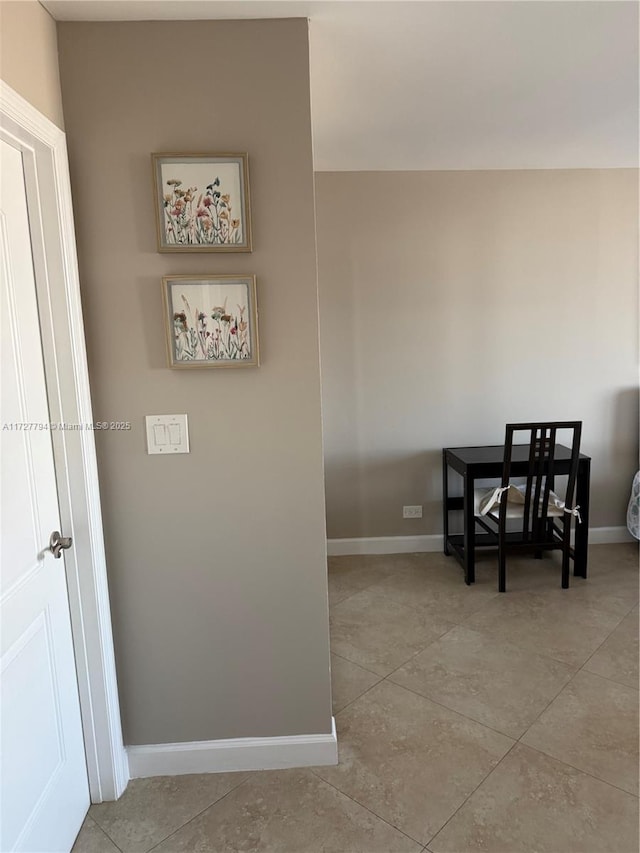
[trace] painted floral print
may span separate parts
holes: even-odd
[[[234,216],[234,200],[230,192],[225,192],[219,176],[215,177],[201,192],[196,185],[185,187],[179,178],[169,178],[165,183],[163,199],[165,238],[167,244],[179,246],[208,245],[237,245],[243,242],[241,219]]]
[[[215,306],[208,313],[196,307],[193,311],[186,297],[182,293],[181,298],[185,310],[176,311],[173,316],[173,326],[175,345],[175,361],[219,361],[223,360],[240,361],[251,358],[248,322],[246,318],[247,306],[236,304],[237,311],[227,310],[228,298],[224,299],[223,305]]]

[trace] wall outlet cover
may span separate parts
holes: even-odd
[[[422,505],[414,505],[412,506],[403,506],[403,518],[422,518]]]

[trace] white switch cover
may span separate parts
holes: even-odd
[[[189,453],[188,423],[186,414],[176,415],[146,415],[147,444],[148,454],[157,454],[161,453],[167,455],[178,453]]]

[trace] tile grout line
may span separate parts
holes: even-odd
[[[492,767],[476,786],[456,809],[447,820],[427,842],[426,847],[440,834],[478,789],[498,768],[501,764],[518,744],[515,740],[507,751],[499,760],[494,767]]]
[[[354,661],[334,651],[330,647],[330,653],[340,658],[345,661],[361,668],[370,674],[375,675],[380,679],[385,679],[412,660],[415,657],[423,652],[431,645],[439,640],[455,628],[460,626],[452,622],[452,627],[447,629],[441,634],[431,640],[424,646],[419,649],[408,658],[397,666],[386,675],[382,675],[366,667],[359,662]],[[451,620],[442,620],[446,622]]]
[[[634,605],[617,625],[580,667],[578,671],[585,671],[597,676],[597,673],[592,673],[588,670],[584,669],[589,662],[602,648],[619,628],[624,620],[629,616],[638,605],[639,604],[634,604]],[[603,678],[617,684],[623,684],[615,679],[610,679],[606,676],[599,675],[599,677]],[[630,685],[622,685],[626,687]],[[632,686],[631,689],[635,689]]]
[[[633,793],[621,787],[590,772],[574,766],[565,760],[546,752],[540,748],[534,747],[522,740],[539,719],[544,714],[560,695],[573,681],[578,674],[583,671],[584,664],[583,666],[571,674],[568,681],[560,687],[548,703],[540,712],[532,722],[518,738],[514,738],[506,733],[496,729],[470,717],[462,712],[454,710],[432,698],[419,693],[410,688],[392,681],[390,683],[408,690],[441,706],[448,710],[452,711],[461,715],[472,721],[484,726],[489,729],[497,733],[510,738],[515,741],[514,745],[521,744],[525,747],[532,749],[554,760],[564,764],[599,781],[609,785],[631,796],[635,796]],[[604,676],[584,670],[589,675],[599,678],[619,686],[627,687],[632,690],[634,689],[612,679],[608,679]],[[540,657],[546,657],[541,654]],[[607,641],[604,639],[603,644]],[[506,755],[501,759],[502,761]],[[509,751],[513,748],[513,745]]]
[[[485,638],[494,642],[498,642],[510,645],[519,650],[543,659],[549,661],[561,664],[576,672],[581,665],[568,663],[566,660],[561,660],[549,654],[541,652],[533,647],[514,640],[504,640],[496,634],[493,634],[485,628],[466,624],[459,625],[466,629],[480,634]]]
[[[409,835],[403,830],[362,803],[354,797],[348,794],[329,781],[325,779],[315,770],[311,767],[301,769],[308,770],[322,782],[334,789],[336,792],[345,797],[387,825],[400,833],[410,840],[420,845],[422,842]]]
[[[367,672],[380,678],[384,678],[385,677],[364,666],[360,663],[354,661],[334,651],[330,647],[330,654],[335,656],[346,662],[359,667]]]
[[[378,685],[383,681],[387,681],[396,687],[400,687],[445,709],[458,714],[473,722],[483,726],[496,733],[520,743],[521,740],[549,707],[568,686],[573,680],[578,673],[582,671],[589,658],[580,666],[576,669],[565,661],[561,661],[548,655],[540,653],[528,647],[510,641],[509,644],[515,648],[542,659],[552,661],[567,667],[572,671],[566,683],[560,686],[546,705],[538,714],[521,735],[515,737],[511,734],[506,733],[451,707],[429,696],[414,689],[393,681],[392,677],[395,673],[428,648],[434,643],[440,640],[457,627],[462,627],[472,631],[476,631],[491,640],[496,640],[492,635],[477,628],[458,623],[454,623],[454,627],[450,628],[433,640],[426,646],[416,652],[385,676],[380,676],[378,681],[348,703],[336,713],[340,713],[364,696],[374,687]],[[346,661],[355,665],[362,666],[338,654],[337,656]],[[617,684],[621,684],[621,686],[628,686],[616,681],[612,679],[608,679],[604,676],[598,676]],[[593,654],[609,639],[610,633],[602,642]],[[370,670],[365,670],[374,675],[380,675]],[[613,633],[617,629],[618,625],[610,631]],[[594,672],[589,674],[596,675]],[[634,605],[633,609],[638,605]]]
[[[377,583],[375,583],[357,592],[359,593],[368,592],[375,598],[381,598],[385,601],[390,602],[397,606],[417,613],[424,612],[423,607],[405,603],[398,601],[384,592],[375,589]],[[446,619],[442,620],[455,624],[459,624],[452,619]],[[347,599],[343,599],[339,604],[340,604]]]
[[[522,743],[518,740],[517,744],[534,751],[558,763],[571,768],[581,774],[588,776],[594,780],[613,788],[637,800],[638,794],[633,793],[608,780],[603,779],[590,772],[578,767],[563,759],[557,757],[546,752],[538,747],[535,747],[527,743]]]
[[[549,654],[537,651],[534,647],[522,644],[509,639],[508,643],[522,650],[539,657],[559,663],[572,669],[578,672],[585,664],[573,664]],[[472,625],[463,624],[459,626],[475,631],[482,634],[487,638],[497,642],[503,642],[502,638],[497,634],[492,633],[484,627],[479,627]],[[611,631],[598,647],[598,650],[602,644],[607,641],[613,632],[619,628],[619,622]],[[618,614],[613,614],[609,611],[606,611],[608,615],[620,615]]]
[[[378,677],[378,681],[373,684],[360,694],[355,697],[339,710],[335,714],[341,713],[364,696],[374,687],[378,685],[383,681],[387,681],[395,687],[399,687],[407,690],[415,695],[428,700],[451,712],[459,714],[473,722],[484,726],[494,732],[514,740],[518,740],[511,735],[489,726],[485,723],[467,715],[413,689],[399,684],[391,679],[391,676],[435,643],[457,628],[462,627],[468,630],[476,630],[459,623],[452,623],[452,627],[447,629],[442,633],[401,663],[387,675],[383,676],[363,666],[361,663],[353,661],[331,650],[331,654],[345,661],[361,668],[367,672]],[[526,648],[511,643],[514,647],[522,650],[530,654],[567,666],[570,666],[564,662],[556,660],[545,655],[541,655]],[[493,640],[494,638],[487,634],[483,635]],[[564,689],[565,685],[560,689]]]
[[[376,684],[372,685],[363,692],[360,696],[356,697],[341,709],[339,713],[367,692],[382,680],[386,680],[399,669],[404,666],[424,651],[431,645],[436,642],[452,630],[453,628],[448,629],[442,634],[432,640],[425,646],[420,649],[396,667],[387,675],[380,675],[380,674],[368,669],[361,664],[351,660],[330,650],[331,654],[335,655],[345,661],[361,668],[367,672],[378,677]]]
[[[410,656],[409,658],[399,665],[384,677],[385,680],[388,679],[400,669],[405,666],[411,661],[428,649],[433,644],[441,640],[455,629],[461,627],[460,625],[454,623],[453,627],[449,628],[429,642],[426,646]]]
[[[593,609],[599,613],[606,614],[610,616],[614,616],[619,618],[619,620],[615,627],[611,630],[610,634],[614,632],[621,623],[633,610],[637,605],[637,601],[625,612],[621,614],[620,612],[609,609],[603,606],[591,605]],[[586,588],[584,589],[593,589],[594,587]]]
[[[199,817],[210,808],[223,800],[248,780],[249,776],[247,775],[236,785],[235,785],[223,795],[212,802],[183,824],[171,832],[151,847],[145,849],[144,853],[150,853],[185,827],[194,820]]]
[[[432,642],[436,642],[443,639],[445,636],[456,628],[461,628],[468,631],[477,633],[494,643],[499,641],[504,645],[508,645],[519,651],[538,658],[564,666],[573,671],[572,675],[579,671],[581,667],[563,661],[512,640],[505,641],[497,638],[483,629],[463,624],[457,624]],[[405,664],[402,664],[386,677],[388,677],[393,674]],[[427,646],[422,651],[426,650]]]
[[[424,608],[421,606],[400,602],[384,592],[375,590],[372,594],[377,597],[383,598],[401,607],[405,607],[410,610],[424,614]],[[469,614],[462,617],[466,620],[477,614],[480,610],[496,598],[499,593],[495,593],[491,598],[481,604]],[[463,626],[464,622],[457,621],[458,617],[454,618],[446,618],[442,620],[457,626]],[[359,591],[368,591],[376,587],[376,582],[369,587]]]
[[[388,681],[396,687],[403,687],[395,682],[389,680],[391,675],[392,675],[420,654],[455,628],[460,626],[454,625],[454,627],[448,629],[441,635],[435,638],[426,646],[420,649],[399,665],[387,675],[383,676],[368,669],[332,651],[331,654],[334,654],[342,660],[360,667],[371,674],[377,676],[378,680],[367,688],[362,693],[355,697],[339,710],[335,712],[336,716],[368,693],[372,688],[377,686],[383,681]],[[409,691],[421,696],[416,691]],[[430,698],[424,696],[421,698]]]
[[[454,709],[411,688],[390,680],[389,684],[402,690],[405,690],[422,699],[424,699],[438,706],[471,722],[510,740],[513,741],[513,744],[517,743],[518,739],[506,733],[475,719],[460,711]]]
[[[638,690],[638,684],[631,685],[627,683],[623,682],[611,677],[600,674],[588,669],[585,669],[586,663],[575,674],[577,675],[579,671],[589,674],[587,675],[592,675],[607,681],[618,686],[625,687],[631,690]]]
[[[122,849],[113,839],[106,831],[92,816],[87,813],[87,817],[94,823],[97,828],[113,845],[119,852],[119,853],[123,853]],[[86,817],[85,820],[86,823]],[[74,844],[75,847],[75,841]]]
[[[401,606],[420,612],[422,607],[397,601],[383,591],[374,591],[372,595],[384,598]],[[396,572],[391,571],[388,576],[381,581],[379,580],[373,582],[365,587],[354,592],[336,604],[340,603],[358,592],[368,591],[382,583],[394,578]],[[499,595],[496,591],[492,596],[476,608],[472,613],[465,616],[464,619],[469,618],[476,613],[492,600]],[[455,625],[461,625],[465,623],[459,622],[454,619],[449,618],[444,620],[450,622]],[[464,574],[461,574],[462,581],[464,582]]]
[[[426,697],[421,694],[417,693],[409,688],[406,688],[393,682],[388,682],[393,685],[393,686],[402,690],[406,690],[422,699],[426,699],[443,708],[448,711],[485,728],[512,741],[511,745],[505,754],[501,757],[496,765],[488,771],[486,775],[482,778],[476,787],[470,793],[450,817],[427,842],[424,848],[425,850],[431,842],[436,836],[456,814],[457,812],[484,781],[496,770],[500,763],[504,760],[514,747],[518,745],[519,741],[501,732],[475,720],[463,714]],[[365,806],[356,799],[346,794],[344,795],[347,796],[355,802],[370,811],[372,810]],[[362,698],[374,687],[378,686],[381,682],[380,682],[370,688],[357,699]],[[336,788],[339,792],[344,794],[345,793],[334,785],[331,786]],[[378,817],[381,817],[375,812],[371,812]],[[397,826],[395,828],[402,832]],[[415,840],[411,836],[406,836]],[[324,779],[320,775],[319,778]],[[423,843],[419,841],[416,843]],[[381,681],[386,679],[385,677]],[[317,771],[311,771],[315,773]]]
[[[421,610],[421,606],[397,601],[382,590],[377,590],[372,594],[382,597],[387,598],[395,603],[413,610]],[[368,591],[393,578],[395,573],[391,572],[383,581],[377,580],[360,589],[355,590],[346,597],[349,597],[359,592]],[[536,586],[530,589],[515,590],[511,590],[512,593],[519,593],[538,594],[546,591],[550,588],[541,583],[540,587]],[[470,618],[500,595],[497,591],[493,595],[480,605],[473,611],[464,617],[465,621]],[[595,606],[594,609],[615,616],[621,616],[617,611],[610,610],[603,606]],[[639,604],[635,602],[622,618],[624,618]],[[453,618],[447,620],[461,625],[465,622],[457,622]],[[569,589],[579,589],[580,587],[574,586]],[[430,571],[425,568],[425,572]]]
[[[463,621],[457,621],[458,617],[454,619],[449,618],[444,620],[450,622],[454,625],[477,631],[492,639],[497,639],[492,634],[474,626],[466,624],[471,619],[492,602],[499,597],[500,593],[495,593],[492,597],[488,599],[471,612],[463,617]],[[384,592],[374,590],[373,595],[390,601],[397,605],[408,608],[417,612],[424,612],[421,607],[399,602]],[[516,645],[526,651],[568,666],[574,668],[575,664],[570,664],[565,660],[561,660],[550,655],[542,654],[532,648],[513,643],[511,645]],[[636,601],[631,607],[620,619],[617,624],[613,627],[601,644],[605,642],[618,627],[621,623],[638,605]],[[516,593],[531,594],[539,594],[547,589],[543,586],[539,588],[535,587],[533,589],[515,590]],[[612,616],[620,617],[619,613],[600,607],[594,607],[595,611]],[[379,582],[377,581],[357,592],[362,592],[370,590],[376,586]],[[581,664],[576,668],[579,669],[585,664]],[[348,599],[342,599],[343,602]]]
[[[380,677],[378,681],[371,685],[367,688],[360,694],[349,702],[342,708],[338,711],[334,712],[335,717],[336,717],[353,704],[357,701],[362,698],[375,687],[379,685],[384,680],[384,677]],[[338,740],[338,749],[339,747],[339,738]]]
[[[501,736],[513,741],[514,746],[519,740],[511,735],[490,726],[446,705],[420,693],[413,689],[397,683],[393,681],[389,681],[389,685],[400,690],[404,690],[420,698],[430,702],[477,725],[481,726]],[[336,712],[336,717],[360,699],[364,698],[368,693],[383,682],[388,680],[389,676],[385,677],[381,677],[379,681],[372,685],[338,712]],[[522,736],[526,733],[525,731]]]
[[[553,760],[566,765],[577,771],[614,788],[630,796],[635,796],[632,793],[607,780],[602,779],[589,772],[577,767],[542,750],[523,742],[522,739],[541,716],[566,688],[571,682],[580,670],[572,674],[567,682],[560,687],[558,691],[535,719],[519,737],[515,738],[499,730],[493,728],[459,711],[457,711],[408,687],[398,684],[392,680],[388,682],[395,687],[406,690],[421,698],[426,699],[443,708],[468,720],[484,727],[495,733],[507,738],[513,741],[509,749],[494,768],[492,768],[465,800],[438,831],[435,835],[430,838],[425,847],[426,849],[436,836],[442,830],[469,798],[498,767],[507,756],[517,745],[521,745],[526,748],[531,749]],[[394,671],[370,687],[362,694],[351,702],[350,705],[366,695],[373,687],[377,686],[383,681],[389,680],[391,675],[397,670]],[[399,669],[405,664],[401,664],[397,669]],[[353,800],[361,805],[358,800]],[[349,706],[345,706],[342,710]]]
[[[556,585],[555,587],[548,587],[543,584],[530,589],[512,590],[506,591],[518,594],[520,593],[531,594],[541,594],[551,589],[562,589]],[[575,583],[570,586],[568,590],[560,590],[566,592],[586,590],[594,587],[581,587],[580,584],[575,585],[576,579],[584,582],[588,582],[589,578],[581,578],[572,574],[571,577]],[[619,612],[608,608],[604,605],[591,603],[591,607],[598,612],[614,616],[620,616]],[[623,620],[638,604],[637,600],[622,617]],[[609,632],[613,633],[620,623]],[[579,598],[576,603],[580,603]],[[584,602],[588,605],[590,602]]]
[[[518,743],[522,742],[522,738],[527,734],[540,718],[549,708],[566,688],[571,684],[575,677],[582,669],[578,669],[572,673],[566,683],[561,686],[541,711],[537,714],[535,718],[520,736],[516,739]],[[528,744],[524,744],[523,745],[528,746]]]
[[[598,653],[607,642],[618,629],[622,623],[632,612],[638,605],[636,604],[629,611],[612,631],[593,652],[582,665],[578,671],[582,671],[584,668],[594,656],[594,655]],[[613,679],[608,679],[616,683],[620,683]],[[602,676],[600,677],[606,678],[606,676]]]
[[[569,762],[539,748],[531,745],[522,740],[530,731],[540,718],[559,697],[571,684],[579,673],[584,671],[590,676],[596,677],[613,684],[632,690],[635,689],[616,681],[583,669],[584,665],[580,669],[573,673],[569,680],[555,695],[547,705],[536,717],[527,729],[517,738],[517,742],[544,755],[567,765],[580,772],[590,776],[595,779],[609,785],[633,796],[638,796],[623,788],[590,772],[575,766]]]
[[[529,646],[521,644],[512,640],[507,641],[509,644],[523,651],[541,658],[562,664],[578,672],[601,647],[619,627],[621,622],[638,606],[636,602],[631,608],[622,618],[620,622],[615,626],[590,656],[583,664],[572,664],[548,654],[539,651]],[[482,627],[467,624],[468,620],[472,618],[479,613],[480,609],[492,602],[497,596],[497,594],[478,608],[465,617],[463,622],[457,622],[451,618],[444,620],[452,623],[456,627],[461,627],[471,631],[474,631],[493,641],[500,639]],[[515,592],[520,592],[528,594],[535,593],[535,590],[518,590]],[[617,616],[621,614],[601,610],[598,612],[604,612],[610,615]],[[454,628],[450,628],[436,640],[441,639]],[[388,596],[383,596],[397,604],[398,602]],[[419,611],[421,608],[415,608],[410,605],[403,605]],[[394,672],[405,664],[401,664],[392,672]]]
[[[524,651],[542,658],[563,664],[576,671],[583,669],[585,665],[619,627],[623,620],[629,616],[634,609],[638,607],[638,603],[634,602],[626,613],[622,615],[619,622],[610,631],[600,644],[582,664],[575,665],[543,653],[527,646],[510,641],[510,644]],[[453,625],[465,628],[468,630],[476,631],[493,640],[497,639],[492,634],[480,628],[466,624],[468,620],[472,618],[483,608],[497,598],[499,594],[497,592],[493,597],[489,599],[476,609],[464,617],[464,621],[459,622],[455,619],[449,618],[444,620],[452,623]],[[373,594],[386,599],[398,605],[410,608],[410,609],[420,611],[421,607],[399,602],[383,592],[374,592]],[[594,608],[600,612],[606,613],[612,616],[620,616],[620,613],[598,607]],[[519,590],[514,591],[529,594],[538,594],[538,587],[531,589]],[[369,590],[380,582],[377,581],[360,591]],[[440,639],[447,633],[454,629],[450,628],[436,639]],[[351,663],[356,663],[346,658],[343,658]],[[400,664],[394,672],[405,664]],[[544,591],[546,587],[539,588]],[[389,673],[385,678],[393,673]],[[411,658],[404,662],[407,663]],[[343,657],[338,654],[337,657]],[[392,573],[389,577],[393,577]],[[366,670],[371,672],[373,670]],[[372,673],[377,675],[379,673]],[[366,667],[361,668],[366,669]]]

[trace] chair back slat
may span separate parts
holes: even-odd
[[[529,520],[531,512],[531,497],[534,481],[533,477],[535,469],[537,430],[535,428],[530,430],[529,437],[529,450],[528,469],[525,490],[525,503],[523,515],[523,523],[522,534],[524,539],[528,541],[530,528]],[[511,441],[513,441],[513,434],[515,430],[511,430]]]
[[[511,462],[513,446],[512,440],[505,440],[504,451],[503,467],[502,488],[508,487],[509,483],[509,474],[511,466]],[[506,497],[506,493],[503,492],[503,498],[500,503],[499,510],[499,527],[504,530],[506,525],[507,502]],[[507,425],[507,435],[509,430],[509,425]]]
[[[578,421],[565,422],[547,422],[506,424],[502,481],[502,488],[510,487],[513,476],[514,438],[517,434],[528,433],[528,456],[526,464],[526,482],[523,490],[524,503],[521,535],[524,542],[543,540],[550,519],[549,514],[550,495],[555,486],[555,478],[560,470],[569,474],[564,498],[567,506],[572,507],[577,475],[582,424]],[[571,432],[569,470],[565,456],[561,469],[558,462],[558,434],[559,430]],[[499,514],[499,525],[503,533],[506,528],[508,492],[504,492]]]
[[[535,512],[531,521],[531,527],[535,538],[540,538],[543,534],[547,524],[549,499],[551,490],[551,485],[554,481],[554,474],[556,437],[557,427],[541,427],[539,433],[540,451],[538,456],[535,474],[536,480],[536,498],[534,502]]]

